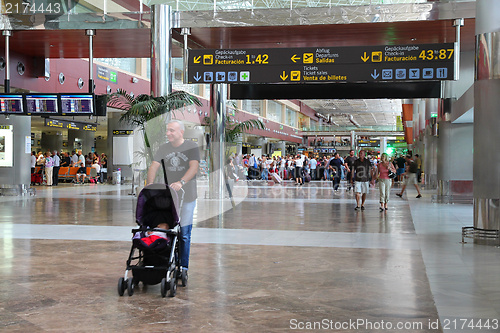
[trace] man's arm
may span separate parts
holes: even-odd
[[[159,162],[155,161],[153,161],[148,170],[147,175],[147,185],[152,184],[154,181],[157,171],[161,165]]]
[[[187,182],[194,178],[198,171],[199,167],[199,161],[195,160],[190,160],[189,163],[189,167],[185,174],[180,178],[182,179],[186,182]],[[175,191],[179,191],[182,187],[182,183],[180,181],[170,184],[171,188],[175,190]],[[149,171],[148,174],[149,176]]]

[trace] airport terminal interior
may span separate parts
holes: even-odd
[[[500,175],[498,171],[500,83],[500,0],[417,0],[187,0],[165,1],[105,0],[51,0],[35,7],[35,1],[3,0],[0,19],[0,142],[0,332],[500,332]],[[162,130],[171,118],[184,123],[184,139],[198,146],[201,158],[198,171],[188,280],[177,279],[175,294],[168,267],[165,279],[148,285],[133,279],[138,272],[127,269],[127,259],[136,244],[137,213],[151,160],[144,135],[154,151],[167,139]],[[330,179],[312,178],[300,185],[288,177],[262,176],[243,165],[242,155],[275,158],[298,156],[328,160],[335,152],[345,159],[352,149],[357,157],[363,149],[376,165],[384,152],[391,158],[420,156],[419,181],[404,188],[404,177],[393,181],[386,209],[380,209],[379,181],[370,185],[363,207],[357,209],[356,196],[344,174],[336,191]],[[93,152],[107,155],[106,174],[78,185],[70,168],[59,174],[59,185],[51,186],[42,172],[39,179],[30,172],[30,152]],[[120,121],[142,97],[163,96],[183,90],[200,102],[184,97],[164,115],[149,122]],[[100,96],[126,92],[126,98],[106,101]],[[232,157],[237,175],[224,174]],[[227,137],[240,124],[244,129]]]

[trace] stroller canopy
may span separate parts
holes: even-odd
[[[155,228],[161,223],[167,223],[170,229],[178,225],[179,219],[176,207],[177,203],[177,195],[174,191],[162,184],[151,184],[141,190],[138,197],[136,212],[136,223],[141,226],[145,226],[151,228]]]

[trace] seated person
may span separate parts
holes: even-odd
[[[100,169],[101,169],[100,165],[97,163],[93,163],[95,164],[92,164],[91,168],[97,169],[96,170],[98,175],[100,173]]]
[[[76,182],[77,184],[80,183],[80,177],[81,179],[81,184],[83,184],[85,180],[86,174],[86,168],[83,163],[80,162],[80,166],[76,174]]]
[[[157,240],[162,238],[167,240],[167,236],[165,232],[157,231],[147,231],[146,234],[148,236],[140,239],[149,246],[150,245]],[[168,224],[166,223],[160,223],[156,228],[161,229],[163,229],[167,230],[168,228]]]

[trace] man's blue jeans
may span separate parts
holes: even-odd
[[[193,222],[193,218],[194,210],[196,206],[196,200],[190,202],[184,202],[181,211],[181,228],[179,240],[179,246],[180,266],[187,270],[189,265],[190,247],[192,226]]]

